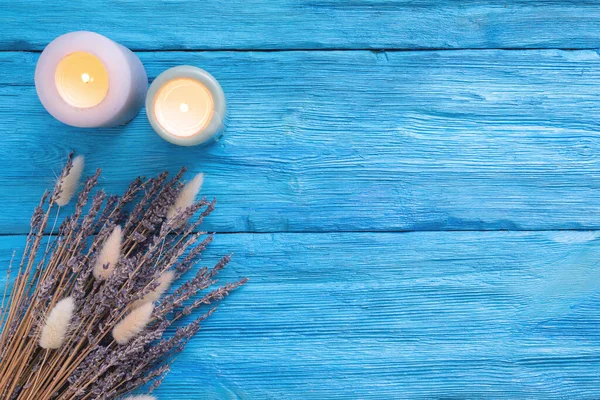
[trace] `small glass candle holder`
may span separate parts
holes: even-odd
[[[36,65],[35,78],[36,91],[43,105],[52,116],[65,124],[78,127],[113,127],[127,123],[138,113],[143,105],[148,86],[147,74],[139,58],[127,48],[97,33],[84,31],[67,33],[55,39],[44,49]]]
[[[165,71],[156,78],[151,85],[146,98],[146,110],[149,121],[153,128],[161,137],[170,142],[182,146],[205,145],[217,141],[223,133],[225,120],[226,108],[225,95],[220,85],[214,77],[204,70],[193,66],[178,66]]]

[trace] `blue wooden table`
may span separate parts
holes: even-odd
[[[0,278],[13,250],[22,247],[32,209],[71,149],[86,156],[88,169],[104,168],[103,186],[120,193],[131,178],[186,166],[207,173],[204,194],[217,197],[219,204],[204,228],[219,232],[204,261],[208,266],[223,253],[236,253],[224,278],[248,276],[252,282],[229,298],[179,358],[157,394],[161,400],[202,399],[595,399],[600,398],[600,155],[600,5],[595,1],[582,1],[296,0],[122,0],[100,1],[0,0]],[[39,53],[50,40],[66,32],[85,29],[101,33],[137,51],[152,79],[169,67],[187,63],[207,69],[221,82],[228,99],[229,127],[222,141],[210,148],[183,148],[170,145],[152,132],[143,111],[129,126],[113,129],[83,130],[65,126],[48,116],[36,97],[32,76]]]

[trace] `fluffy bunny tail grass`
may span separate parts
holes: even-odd
[[[75,303],[73,297],[67,297],[56,304],[49,314],[43,327],[42,330],[39,342],[40,347],[47,349],[58,349],[63,343],[66,337],[75,307]]]
[[[130,340],[143,331],[146,326],[150,321],[154,307],[153,303],[147,303],[133,310],[122,320],[114,327],[112,334],[116,342],[121,345],[127,344]]]
[[[105,280],[111,275],[114,270],[119,258],[121,250],[122,237],[123,235],[121,227],[117,225],[105,242],[98,257],[94,266],[93,273],[94,277],[99,280]]]
[[[179,213],[183,211],[188,207],[192,206],[201,188],[203,183],[204,177],[203,173],[199,173],[189,182],[185,185],[179,194],[174,205],[169,209],[167,217],[170,219],[174,217]]]
[[[160,298],[169,288],[175,277],[174,271],[165,271],[157,280],[158,286],[151,292],[146,295],[142,298],[132,303],[130,307],[133,309],[137,308],[145,304],[150,302],[154,302]]]
[[[58,184],[60,185],[61,191],[56,200],[57,204],[62,207],[69,203],[75,193],[79,183],[84,167],[84,156],[76,156],[72,162],[72,166],[67,175],[61,178]]]

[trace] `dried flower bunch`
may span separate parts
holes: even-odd
[[[91,194],[99,178],[99,170],[85,181],[77,200],[74,213],[65,218],[56,236],[46,239],[45,234],[54,208],[58,211],[75,195],[84,165],[83,158],[71,155],[52,193],[45,193],[34,213],[23,256],[14,279],[8,277],[0,315],[0,399],[42,400],[51,399],[115,399],[141,387],[147,395],[131,396],[127,399],[154,399],[148,394],[161,383],[174,356],[199,329],[201,323],[215,308],[197,312],[199,307],[220,300],[231,291],[245,283],[245,279],[205,292],[216,281],[215,276],[231,259],[226,255],[212,269],[202,268],[191,278],[169,293],[170,286],[192,268],[213,237],[196,231],[201,222],[214,208],[214,201],[195,200],[202,183],[202,175],[198,175],[185,186],[181,181],[184,170],[170,180],[165,172],[154,178],[134,180],[122,196],[107,196],[101,189]],[[197,313],[175,330],[166,330],[177,321],[192,313]]]

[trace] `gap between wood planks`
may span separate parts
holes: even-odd
[[[490,229],[486,230],[464,229],[424,230],[362,230],[308,231],[289,230],[285,231],[199,231],[207,234],[222,235],[244,235],[251,234],[260,235],[283,234],[294,234],[298,235],[309,234],[383,234],[396,233],[400,234],[423,233],[472,233],[476,232],[485,233],[496,233],[501,232],[512,233],[526,232],[535,233],[568,232],[596,232],[600,234],[600,228],[576,229],[565,228],[565,229],[558,228],[556,229]],[[10,237],[27,236],[27,233],[0,233],[0,237]],[[51,234],[45,232],[44,237],[51,236],[57,236],[57,231]]]
[[[186,48],[180,49],[176,48],[156,49],[144,49],[130,48],[133,52],[142,53],[171,52],[204,52],[208,53],[227,52],[252,53],[270,53],[293,52],[323,52],[327,51],[344,52],[352,52],[367,51],[379,53],[380,52],[414,52],[467,51],[541,51],[545,50],[574,51],[584,51],[588,50],[598,51],[598,47],[473,47],[455,48],[433,47],[411,48],[384,48],[380,47],[350,48],[325,47],[321,48],[302,48],[280,49],[272,48],[254,49],[232,48],[215,49],[195,48]],[[38,49],[33,50],[21,49],[0,49],[0,53],[18,52],[25,53],[40,53],[43,51]]]

